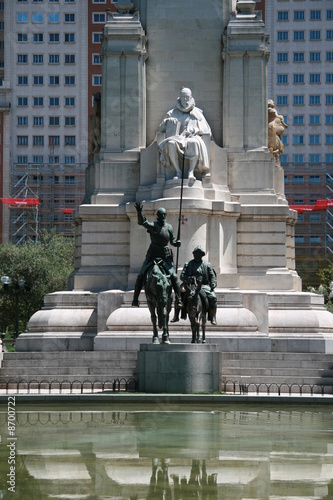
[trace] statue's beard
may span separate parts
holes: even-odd
[[[195,105],[195,101],[193,97],[192,97],[190,101],[188,102],[186,106],[182,106],[184,105],[182,104],[180,98],[177,99],[177,108],[181,111],[185,113],[186,112],[191,112]]]

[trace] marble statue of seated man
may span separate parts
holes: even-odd
[[[194,171],[196,170],[202,173],[207,173],[209,170],[209,160],[206,146],[201,136],[205,134],[211,135],[211,130],[201,110],[195,106],[195,101],[189,88],[182,88],[179,96],[177,100],[177,106],[168,112],[159,127],[159,132],[165,133],[166,138],[159,143],[160,159],[161,164],[166,168],[171,166],[175,169],[176,177],[182,178],[182,168],[183,154],[189,163],[189,170],[188,177],[191,181],[195,179]]]

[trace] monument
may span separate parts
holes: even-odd
[[[102,84],[99,124],[86,177],[86,197],[76,216],[76,248],[75,271],[71,279],[71,290],[45,296],[45,307],[31,318],[28,332],[21,334],[15,343],[18,351],[104,350],[139,349],[140,344],[151,342],[152,334],[149,312],[142,295],[141,307],[132,307],[134,284],[149,244],[149,235],[138,226],[135,203],[141,203],[146,217],[151,220],[161,206],[166,209],[169,221],[175,229],[178,225],[180,193],[183,189],[182,216],[178,271],[192,258],[192,250],[200,244],[216,272],[217,324],[207,327],[206,340],[225,351],[333,352],[333,316],[324,309],[322,296],[301,292],[301,280],[295,270],[294,231],[297,215],[289,206],[284,195],[284,178],[275,147],[268,149],[268,105],[267,84],[268,39],[260,13],[255,10],[256,1],[214,0],[134,0],[117,13],[110,12],[103,32],[102,51]],[[191,338],[189,322],[180,321],[169,325],[171,343],[189,343]]]

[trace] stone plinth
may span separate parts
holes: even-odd
[[[141,344],[138,356],[139,391],[153,393],[186,393],[207,392],[211,393],[219,390],[219,350],[217,345],[189,344],[162,344],[158,345],[148,344]]]

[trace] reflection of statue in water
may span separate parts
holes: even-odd
[[[91,127],[91,151],[90,151],[92,155],[100,151],[101,141],[101,92],[96,92],[98,93],[94,94],[93,113]]]
[[[143,226],[150,235],[151,243],[140,271],[135,284],[132,306],[139,307],[139,297],[144,281],[144,275],[153,264],[155,259],[161,259],[163,262],[163,268],[170,276],[171,283],[176,295],[176,302],[181,309],[182,306],[180,299],[180,285],[173,263],[173,255],[168,243],[175,247],[180,247],[181,243],[174,235],[172,226],[166,222],[166,218],[167,214],[165,208],[159,208],[157,212],[157,220],[154,222],[150,222],[143,216],[142,211],[143,207],[141,203],[135,203],[135,207],[137,211],[138,224]]]
[[[159,132],[165,132],[167,138],[159,143],[160,157],[161,164],[166,167],[171,165],[174,169],[178,178],[182,178],[182,172],[180,160],[180,155],[185,155],[185,158],[189,160],[189,172],[188,176],[191,181],[195,179],[194,171],[196,170],[202,174],[209,172],[209,160],[206,146],[201,136],[205,134],[211,135],[211,130],[201,110],[195,106],[195,102],[190,89],[183,87],[177,100],[177,106],[168,112],[159,127]]]
[[[208,476],[207,474],[205,461],[203,460],[200,472],[200,460],[196,460],[192,460],[192,464],[189,481],[187,481],[186,477],[182,477],[179,483],[179,476],[173,474],[171,477],[174,483],[174,500],[190,500],[196,497],[202,500],[217,500],[218,496],[217,485],[217,474],[214,473]]]
[[[273,157],[277,160],[277,164],[279,164],[279,159],[284,150],[282,141],[282,137],[284,130],[289,127],[284,121],[283,116],[278,114],[274,106],[274,101],[269,99],[268,104],[268,148],[272,157]]]
[[[150,481],[149,489],[147,497],[147,500],[159,500],[157,499],[166,500],[171,500],[171,489],[169,483],[169,475],[168,471],[169,459],[163,459],[159,468],[159,459],[153,459],[152,464],[152,475]]]

